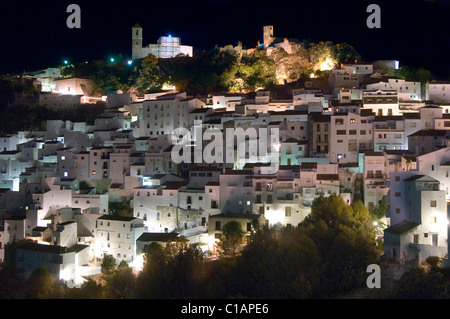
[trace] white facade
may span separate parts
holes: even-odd
[[[407,81],[405,79],[397,78],[388,78],[379,81],[381,82],[368,84],[365,87],[369,90],[396,90],[398,94],[399,100],[400,101],[422,100],[421,87],[421,82]]]
[[[380,151],[385,149],[392,150],[401,150],[408,149],[408,139],[405,133],[404,124],[405,126],[404,118],[400,116],[396,117],[376,117],[374,121],[374,151]]]
[[[447,252],[447,226],[448,222],[447,215],[447,205],[445,195],[445,191],[441,190],[440,182],[434,178],[414,172],[400,172],[391,174],[390,209],[390,214],[391,226],[385,230],[385,236],[384,249],[387,256],[401,262],[406,262],[414,260],[420,263],[430,256],[444,257]]]
[[[450,82],[442,82],[435,81],[431,82],[428,82],[426,86],[427,90],[427,100],[431,100],[435,103],[446,103],[446,104],[450,103]]]
[[[373,116],[363,116],[353,113],[349,113],[341,115],[335,114],[331,116],[330,143],[330,151],[329,153],[330,163],[358,163],[358,153],[361,151],[373,149]]]
[[[177,94],[173,94],[158,97],[154,100],[150,100],[144,101],[139,119],[139,137],[157,137],[158,135],[171,134],[173,130],[180,127],[187,128],[189,119],[189,113],[198,108],[204,107],[205,103],[196,98],[191,99],[186,97],[186,93],[181,93]]]
[[[241,103],[242,99],[243,101],[243,96],[239,95],[213,95],[212,98],[212,102],[211,107],[215,109],[220,108],[229,108],[229,102],[233,102],[236,104]],[[233,109],[234,111],[234,106]]]
[[[396,90],[364,90],[362,98],[363,104],[363,108],[372,110],[376,115],[381,116],[385,116],[400,115],[400,112],[398,100],[398,94]]]
[[[377,205],[379,201],[385,197],[388,193],[389,188],[387,187],[386,182],[387,177],[385,170],[385,155],[381,152],[367,152],[364,157],[363,188],[364,188],[363,193],[364,203],[368,208],[373,207]]]
[[[122,260],[130,263],[136,260],[136,241],[147,229],[141,219],[132,217],[126,217],[107,215],[103,215],[97,219],[94,233],[95,235],[95,257],[99,260],[108,255],[112,255],[115,259],[118,265]]]

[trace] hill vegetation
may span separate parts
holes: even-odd
[[[97,85],[97,93],[105,94],[109,90],[121,90],[125,92],[132,92],[145,93],[171,86],[175,86],[179,91],[185,91],[195,94],[204,94],[212,92],[234,92],[253,91],[259,88],[269,88],[275,84],[282,84],[308,77],[314,72],[321,74],[321,64],[326,61],[333,65],[359,59],[359,55],[354,48],[347,44],[333,44],[329,42],[311,43],[306,41],[297,45],[289,55],[283,48],[276,48],[268,55],[266,49],[258,49],[244,50],[241,45],[216,48],[196,53],[193,57],[179,56],[168,59],[159,59],[152,55],[134,61],[131,65],[121,57],[112,61],[92,61],[88,63],[82,63],[66,68],[64,72],[64,76],[85,77],[92,78]]]

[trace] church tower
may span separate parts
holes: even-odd
[[[274,40],[273,35],[273,26],[271,25],[267,25],[269,26],[264,26],[264,30],[263,37],[264,47],[267,48],[273,41]]]
[[[142,56],[143,36],[143,30],[141,26],[140,26],[138,22],[133,28],[132,26],[132,58],[134,59],[143,57]]]

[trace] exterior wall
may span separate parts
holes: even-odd
[[[374,151],[380,151],[385,149],[390,150],[403,150],[408,149],[408,139],[405,134],[404,123],[403,119],[393,120],[388,120],[389,116],[386,120],[381,119],[375,122],[374,123]]]
[[[139,187],[134,190],[133,206],[134,208],[133,213],[135,217],[143,219],[144,223],[150,232],[164,232],[166,227],[171,232],[174,223],[172,219],[166,224],[161,220],[162,216],[162,212],[157,209],[161,207],[179,207],[179,198],[178,190],[174,189],[163,191],[159,186],[148,186],[146,187]],[[171,216],[176,216],[176,214],[171,213]]]
[[[222,212],[227,213],[227,212],[234,213],[243,213],[252,207],[248,205],[248,202],[252,200],[252,196],[247,187],[248,187],[246,183],[248,180],[244,171],[237,171],[241,173],[222,174],[220,177],[220,208]]]
[[[57,280],[62,280],[66,282],[69,288],[77,286],[80,287],[84,280],[81,276],[79,265],[75,260],[85,260],[85,255],[87,250],[87,246],[80,246],[78,252],[69,250],[65,247],[32,243],[27,243],[22,245],[20,244],[10,249],[16,250],[14,263],[18,269],[22,270],[26,278],[38,267],[44,267],[48,269],[50,275],[54,277]]]
[[[192,99],[184,100],[186,94],[179,94],[176,98],[168,100],[164,99],[156,100],[151,100],[143,102],[142,115],[140,119],[140,136],[152,137],[156,137],[161,134],[171,134],[174,129],[181,127],[188,128],[189,115],[194,109],[199,108],[206,104],[197,99]]]
[[[391,173],[390,214],[391,224],[394,226],[401,222],[408,221],[416,223],[417,227],[412,228],[400,234],[390,234],[387,231],[385,251],[389,256],[401,261],[407,261],[419,258],[419,262],[431,255],[436,255],[443,258],[447,251],[447,235],[448,230],[447,221],[447,204],[444,191],[439,189],[439,181],[427,176],[417,175],[413,172]],[[405,181],[405,178],[416,176],[415,180]]]
[[[329,81],[329,85],[337,92],[343,89],[349,89],[358,88],[359,86],[359,78],[352,73],[350,73],[346,70],[331,70],[330,72]]]
[[[76,244],[77,244],[77,223],[75,222],[66,222],[68,223],[64,223],[56,225],[56,229],[53,233],[53,243],[54,245],[58,245],[66,247],[71,247]]]
[[[330,151],[329,153],[330,163],[358,163],[358,152],[373,149],[373,124],[371,119],[359,116],[360,115],[350,113],[347,115],[332,115],[331,118],[330,145]]]
[[[92,180],[104,179],[109,177],[109,153],[113,150],[110,148],[106,148],[96,147],[98,148],[93,148],[89,150],[89,179]]]
[[[381,81],[377,83],[367,84],[366,88],[370,90],[395,90],[398,92],[400,101],[403,100],[407,101],[412,100],[422,100],[421,87],[421,82],[406,81],[403,79],[389,79],[386,81]]]
[[[81,99],[83,95],[72,95],[56,93],[50,93],[46,94],[40,94],[39,101],[39,106],[40,106],[53,110],[73,108],[78,107],[81,103]]]
[[[444,191],[446,196],[446,200],[450,201],[450,167],[448,164],[450,161],[450,156],[449,152],[450,148],[447,147],[439,150],[422,155],[417,158],[417,170],[421,173],[436,179],[440,182],[440,189]]]
[[[431,100],[435,103],[450,103],[450,82],[430,82],[428,83],[427,84],[427,100]]]
[[[211,107],[215,109],[218,108],[227,108],[228,102],[235,101],[233,102],[239,103],[242,101],[243,97],[238,95],[234,96],[228,95],[213,95],[212,99],[212,103]]]
[[[17,135],[13,135],[11,136],[4,136],[0,137],[0,152],[9,151],[13,151],[17,149],[17,144],[19,144],[19,138]]]
[[[330,121],[326,122],[309,122],[312,127],[312,147],[310,153],[312,157],[328,157],[330,149],[331,131],[331,125]]]
[[[108,214],[108,206],[109,194],[73,194],[71,201],[72,202],[71,207],[74,208],[79,208],[83,211],[87,209],[98,208],[100,214]]]
[[[86,95],[86,91],[90,91],[94,85],[92,80],[88,79],[76,78],[69,78],[65,79],[59,79],[55,81],[55,88],[54,92],[56,93],[72,95]]]
[[[142,233],[146,232],[147,228],[144,226],[143,221],[139,219],[121,220],[116,220],[113,218],[100,218],[96,220],[95,237],[95,256],[97,259],[101,259],[106,255],[112,255],[115,259],[117,264],[124,260],[128,262],[133,262],[136,258],[136,241]]]

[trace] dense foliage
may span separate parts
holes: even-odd
[[[89,77],[95,81],[97,94],[105,94],[109,90],[121,90],[125,92],[135,92],[144,93],[159,90],[165,87],[174,86],[181,91],[185,91],[195,94],[204,94],[214,92],[232,92],[253,91],[259,88],[269,88],[275,84],[279,84],[285,79],[297,80],[303,77],[308,77],[312,71],[318,70],[320,63],[328,59],[336,64],[355,60],[359,58],[358,53],[349,45],[344,43],[335,45],[330,42],[311,43],[307,41],[294,46],[293,52],[288,53],[281,48],[275,49],[269,56],[265,49],[244,50],[240,44],[235,47],[229,46],[198,52],[192,57],[187,57],[182,55],[167,59],[159,59],[152,55],[134,61],[130,63],[119,56],[112,61],[93,61],[81,63],[64,69],[64,76]]]

